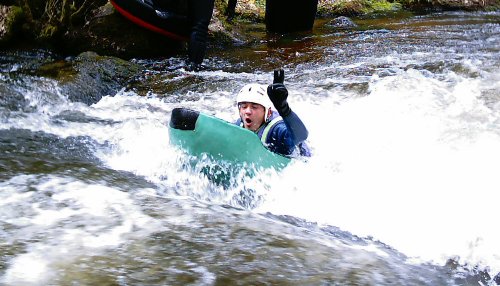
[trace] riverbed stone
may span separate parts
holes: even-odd
[[[344,16],[340,16],[340,17],[335,18],[328,22],[327,26],[328,25],[332,27],[345,29],[358,27],[357,26],[357,24],[356,24],[349,18]]]

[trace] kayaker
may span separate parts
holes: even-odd
[[[259,84],[249,84],[244,86],[239,92],[237,96],[237,101],[240,118],[234,123],[240,126],[256,133],[267,148],[271,151],[285,156],[292,157],[299,155],[308,157],[312,155],[305,141],[308,136],[308,130],[296,113],[291,110],[287,101],[288,92],[284,84],[284,69],[274,70],[274,77],[273,84],[268,86]]]

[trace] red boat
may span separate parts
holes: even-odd
[[[128,19],[137,24],[152,31],[156,32],[175,40],[182,41],[189,41],[190,26],[186,15],[182,10],[181,4],[169,7],[164,7],[160,6],[161,1],[156,2],[152,0],[110,0],[111,4],[115,7],[116,10]],[[176,1],[180,3],[184,1]]]

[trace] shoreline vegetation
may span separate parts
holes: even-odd
[[[102,55],[125,58],[142,57],[162,57],[176,55],[185,48],[185,43],[177,42],[137,26],[120,15],[107,0],[90,1],[86,0],[50,0],[46,1],[34,0],[6,0],[0,7],[0,49],[5,50],[10,49],[39,48],[51,50],[64,55],[76,55],[83,52],[92,51]],[[500,0],[330,0],[319,0],[316,19],[330,19],[352,17],[356,18],[371,17],[385,18],[395,13],[407,12],[414,13],[455,10],[468,11],[497,11],[500,7]],[[265,0],[239,0],[233,17],[228,20],[227,13],[228,0],[216,0],[215,7],[209,31],[211,45],[227,45],[248,43],[257,40],[245,32],[245,26],[252,24],[264,24],[265,10]]]

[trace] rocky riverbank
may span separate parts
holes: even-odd
[[[90,1],[78,0],[73,2],[52,0],[47,1],[27,0],[12,0],[0,5],[0,48],[5,49],[32,47],[48,49],[66,55],[75,55],[87,51],[93,51],[101,55],[117,56],[125,59],[135,57],[166,57],[184,52],[185,45],[139,27],[119,15],[107,0]],[[480,10],[500,8],[500,0],[401,0],[397,1],[377,0],[319,0],[317,18],[335,18],[340,16],[357,17],[373,16],[382,17],[394,12],[403,10],[414,11],[444,9]],[[216,6],[210,27],[211,42],[221,46],[254,41],[256,40],[243,29],[246,24],[264,23],[265,7],[265,0],[240,0],[237,5],[235,17],[228,21],[226,16],[227,0],[216,0]]]

